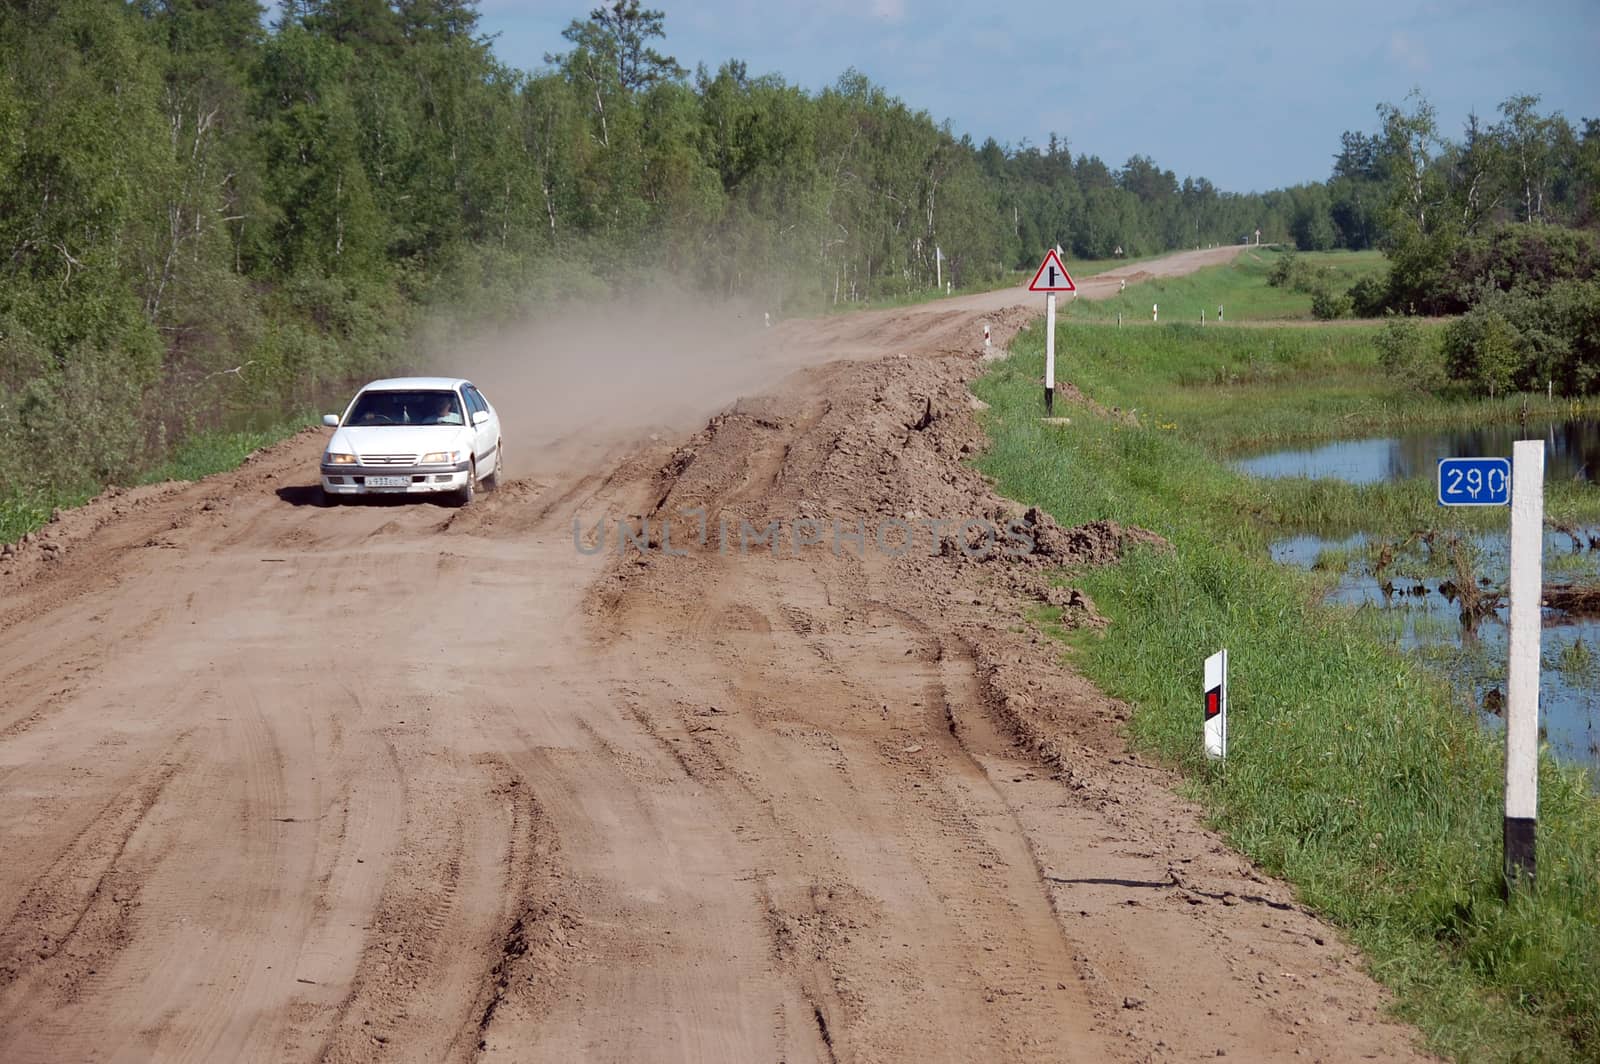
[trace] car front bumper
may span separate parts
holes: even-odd
[[[415,466],[411,467],[344,465],[324,465],[320,467],[322,489],[330,495],[368,495],[427,494],[459,491],[465,487],[470,476],[470,462],[463,461],[450,466]],[[407,482],[400,485],[375,486],[368,483],[369,478],[403,478]]]

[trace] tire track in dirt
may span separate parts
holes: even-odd
[[[82,982],[113,953],[127,946],[127,930],[149,863],[160,858],[162,847],[134,843],[170,782],[186,766],[185,734],[149,774],[103,807],[62,853],[28,889],[0,931],[0,1017],[76,999]]]

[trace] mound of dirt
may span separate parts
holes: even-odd
[[[988,443],[974,415],[968,383],[982,368],[979,352],[952,352],[929,358],[898,357],[820,367],[800,377],[789,392],[741,403],[710,421],[657,468],[656,503],[648,512],[628,516],[647,550],[619,558],[601,592],[601,612],[617,607],[627,586],[668,594],[678,566],[657,566],[665,541],[691,555],[766,549],[776,556],[851,555],[889,567],[918,586],[947,589],[977,579],[1031,601],[1058,607],[1064,628],[1104,624],[1082,592],[1052,583],[1050,573],[1113,564],[1135,545],[1170,550],[1168,542],[1152,532],[1106,520],[1066,529],[1039,508],[1025,509],[999,495],[971,462]],[[771,539],[755,536],[774,528]]]
[[[1049,562],[1066,567],[1111,565],[1119,561],[1130,547],[1143,546],[1162,551],[1171,550],[1171,544],[1164,537],[1136,526],[1124,526],[1112,520],[1101,520],[1070,528],[1061,527],[1051,515],[1035,507],[1026,510],[1022,521],[1036,545],[1035,556]]]

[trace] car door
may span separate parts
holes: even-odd
[[[497,473],[501,467],[502,451],[502,427],[497,411],[482,393],[473,385],[473,391],[480,405],[489,415],[489,420],[486,426],[489,430],[489,445],[493,453],[493,468]]]
[[[498,424],[493,412],[477,389],[470,384],[463,387],[463,391],[473,423],[474,454],[480,476],[486,476],[497,470],[498,456]],[[479,424],[478,413],[488,413],[488,417]]]

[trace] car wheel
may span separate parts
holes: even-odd
[[[338,506],[340,501],[338,496],[319,486],[317,503],[320,507],[327,508]]]
[[[475,463],[469,469],[469,476],[463,487],[455,493],[455,502],[458,507],[467,507],[473,500],[475,491],[475,484],[477,479]]]

